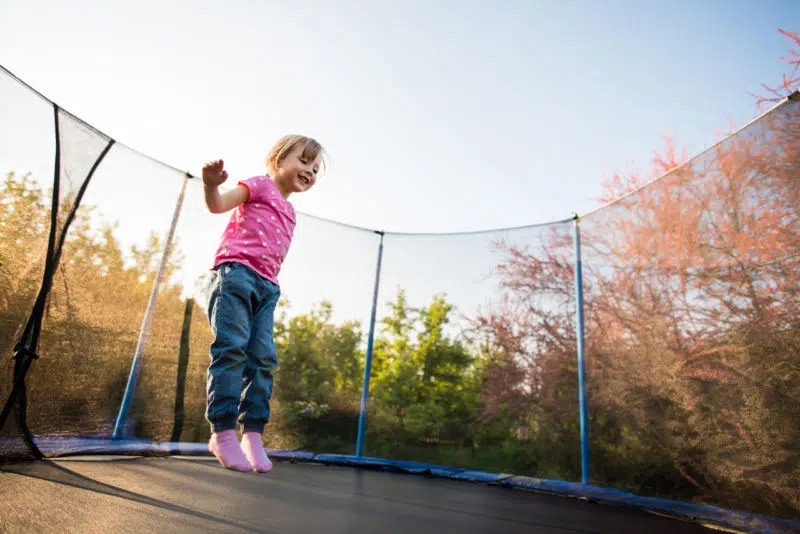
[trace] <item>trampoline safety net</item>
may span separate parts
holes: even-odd
[[[800,117],[800,101],[788,99],[740,131],[675,170],[615,202],[582,217],[527,227],[460,234],[402,234],[356,228],[300,214],[295,238],[283,268],[275,331],[279,362],[265,444],[274,449],[353,454],[363,446],[363,455],[568,481],[581,481],[644,495],[714,505],[790,519],[800,518]],[[2,70],[0,78],[0,402],[4,409],[0,439],[0,459],[47,457],[79,451],[88,439],[204,443],[210,436],[204,413],[210,333],[206,311],[208,271],[227,217],[206,212],[200,179],[144,156],[96,130]],[[583,465],[578,354],[585,353],[587,463]],[[371,357],[363,441],[358,443],[366,356]],[[576,311],[583,310],[583,338]]]

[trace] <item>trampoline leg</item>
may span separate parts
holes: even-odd
[[[384,232],[377,232],[380,236],[377,260],[372,306],[370,320],[365,362],[358,428],[356,451],[356,456],[361,458],[363,452],[369,391],[369,386],[370,378],[375,326],[377,302],[379,289],[382,257]]]
[[[579,219],[575,214],[574,221],[575,278],[576,300],[576,318],[578,365],[579,393],[580,434],[581,448],[581,467],[583,484],[589,484],[590,476],[590,460],[588,430],[588,419],[586,385],[586,373],[583,300],[583,284]]]
[[[153,314],[155,310],[158,294],[167,262],[171,252],[175,230],[179,219],[185,195],[187,185],[190,175],[186,173],[176,204],[161,260],[157,271],[140,331],[139,336],[126,387],[115,424],[112,439],[119,439],[127,437],[128,432],[127,425],[127,419],[133,400],[142,364],[143,355],[149,339]]]

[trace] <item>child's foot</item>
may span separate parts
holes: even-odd
[[[217,433],[213,433],[209,442],[209,449],[216,457],[222,466],[228,469],[236,471],[247,472],[252,470],[250,464],[238,444],[235,430],[226,430]]]
[[[241,444],[241,449],[255,472],[266,473],[272,469],[272,464],[267,455],[263,447],[261,434],[257,432],[244,432]]]

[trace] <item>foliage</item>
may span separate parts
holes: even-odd
[[[619,173],[605,183],[601,200],[606,206],[581,220],[593,482],[645,494],[697,501],[792,518],[800,515],[800,269],[800,106],[794,103],[768,115],[699,158],[688,160],[670,140],[645,174]],[[449,327],[458,311],[443,293],[413,304],[400,289],[377,325],[369,400],[367,451],[371,455],[570,480],[580,478],[573,242],[564,228],[553,228],[536,250],[498,239],[501,304],[470,317],[468,331],[456,336]],[[28,424],[35,433],[108,434],[116,416],[164,245],[160,235],[148,231],[145,244],[123,250],[115,223],[102,219],[95,206],[82,205],[69,231],[48,302],[38,359],[28,377]],[[365,359],[364,326],[354,321],[335,323],[330,301],[297,314],[282,300],[274,329],[279,357],[267,443],[272,447],[354,453]],[[171,279],[183,263],[179,243],[168,261],[131,416],[138,436],[167,440],[172,434],[176,391],[184,391],[183,441],[206,441],[205,381],[210,333],[202,308],[193,304],[187,347],[180,347],[186,303],[183,288]],[[48,236],[50,194],[29,175],[9,173],[0,187],[0,347],[8,355],[39,288]],[[185,388],[178,388],[178,353],[189,354]],[[6,399],[8,382],[2,380],[0,392]],[[796,82],[796,70],[785,79]]]

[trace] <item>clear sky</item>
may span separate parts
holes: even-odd
[[[332,153],[332,166],[313,192],[293,200],[300,211],[353,224],[395,231],[441,232],[512,226],[558,219],[595,208],[603,177],[629,165],[643,167],[666,132],[693,153],[712,143],[718,131],[747,122],[756,113],[749,92],[779,80],[789,42],[776,29],[800,30],[800,5],[797,0],[543,1],[426,1],[205,0],[81,1],[6,0],[0,4],[0,63],[65,108],[121,142],[182,169],[198,173],[203,161],[224,157],[235,178],[263,173],[263,157],[274,140],[286,131],[316,136]]]
[[[0,3],[0,63],[66,109],[126,145],[198,176],[203,162],[224,157],[233,179],[264,173],[263,159],[273,142],[284,133],[297,132],[316,136],[332,155],[332,165],[311,192],[290,199],[301,212],[354,225],[399,232],[458,232],[542,223],[595,209],[604,177],[627,167],[644,169],[667,133],[691,154],[708,147],[723,131],[743,125],[757,114],[753,96],[762,82],[777,85],[786,65],[780,60],[791,44],[776,29],[800,30],[799,0],[541,1],[238,0],[80,1],[7,0]],[[304,221],[281,274],[286,294],[301,310],[327,297],[343,317],[366,318],[369,314],[377,236]],[[380,300],[383,305],[399,286],[408,290],[412,305],[426,304],[431,294],[446,290],[451,301],[468,313],[496,292],[482,281],[499,259],[491,250],[492,236],[410,239],[388,237]],[[125,244],[143,240],[144,230],[164,231],[171,217],[181,178],[115,149],[102,165],[83,202],[105,207],[104,215],[119,221],[118,235]],[[14,91],[0,83],[0,170],[33,171],[46,181],[51,177],[52,116],[46,107],[2,97]],[[208,269],[226,217],[206,214],[196,187],[188,194],[178,234],[186,255],[184,279],[187,285]],[[519,242],[534,242],[544,229],[506,235]]]

